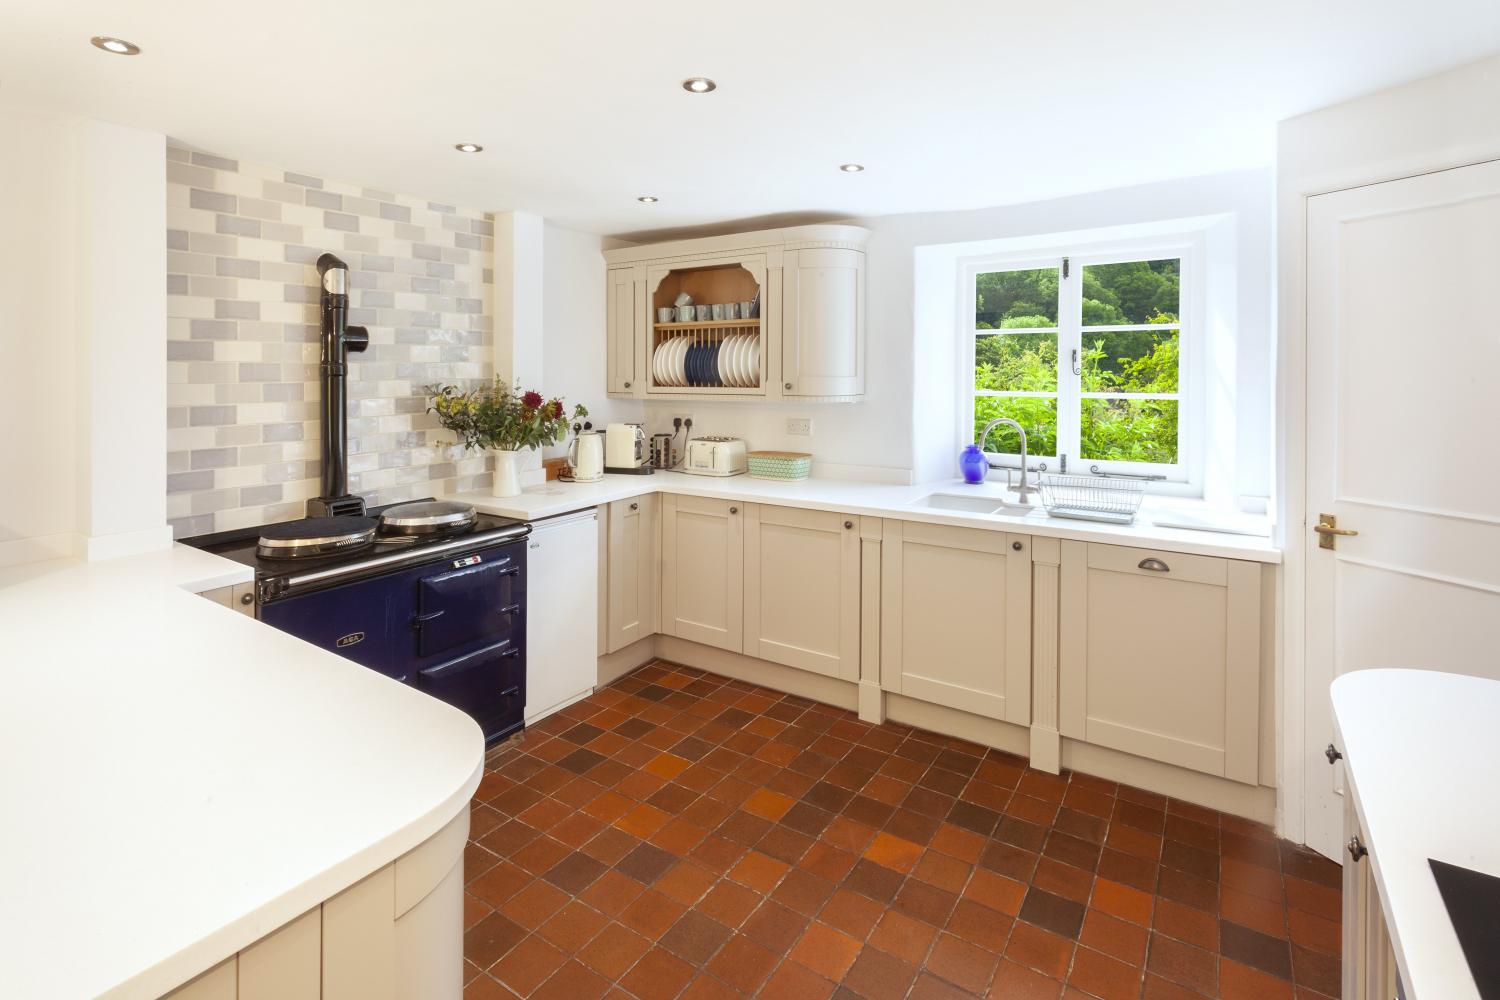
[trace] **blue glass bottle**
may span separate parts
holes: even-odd
[[[959,461],[960,469],[965,482],[969,484],[980,484],[984,482],[988,469],[988,462],[982,450],[975,444],[970,444],[965,447],[960,456]]]

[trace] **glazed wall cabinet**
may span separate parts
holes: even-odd
[[[667,494],[662,497],[661,587],[660,632],[669,635],[735,652],[743,650],[743,504],[733,501]]]
[[[1059,647],[1059,729],[1064,736],[1249,784],[1258,782],[1261,569],[1258,563],[1075,541],[1062,541]]]
[[[613,653],[657,632],[659,524],[658,511],[661,499],[656,493],[613,502],[607,506],[607,606],[605,653]]]
[[[863,395],[865,379],[865,244],[869,233],[859,227],[819,225],[700,239],[606,251],[608,291],[607,318],[608,392],[633,398],[742,398],[850,401]],[[721,305],[733,310],[734,316],[695,318],[660,314],[684,294],[700,305]]]
[[[881,550],[881,687],[888,692],[1022,725],[1030,723],[1031,627],[1031,537],[1003,532],[886,519]]]
[[[747,505],[744,530],[744,654],[848,681],[859,680],[860,600],[860,537],[858,517],[831,512],[763,505]]]

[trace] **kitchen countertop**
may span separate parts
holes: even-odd
[[[29,998],[158,997],[414,848],[463,810],[482,774],[483,742],[478,726],[455,709],[192,593],[250,580],[250,569],[184,545],[159,552],[96,563],[61,560],[0,569],[0,665],[7,693],[0,701],[0,797],[7,818],[0,826],[0,996]]]
[[[1493,790],[1500,787],[1500,738],[1494,723],[1500,716],[1500,681],[1423,670],[1372,669],[1351,672],[1334,680],[1331,691],[1340,748],[1345,756],[1347,787],[1360,822],[1407,997],[1416,1000],[1478,1000],[1479,995],[1428,863],[1430,858],[1500,877],[1500,801]]]
[[[999,498],[1006,492],[1000,483],[969,487],[957,479],[918,485],[892,485],[828,479],[810,479],[794,482],[755,479],[748,476],[712,477],[660,471],[646,476],[610,474],[593,483],[552,482],[527,488],[516,498],[496,498],[481,490],[459,493],[446,497],[474,504],[479,511],[526,520],[537,520],[652,492],[719,498],[968,527],[1021,532],[1032,535],[1076,539],[1278,564],[1282,556],[1269,537],[1269,521],[1238,515],[1223,515],[1237,525],[1263,526],[1264,536],[1164,527],[1151,523],[1151,516],[1195,512],[1208,517],[1202,505],[1149,496],[1134,524],[1120,525],[1048,517],[1039,506],[1029,515],[987,515],[914,507],[913,503],[935,492]]]

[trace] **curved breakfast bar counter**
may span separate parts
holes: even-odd
[[[0,794],[8,818],[0,827],[0,938],[0,994],[33,998],[159,998],[194,980],[178,997],[295,996],[310,971],[322,996],[459,997],[461,988],[461,859],[470,798],[482,774],[483,739],[467,715],[195,594],[248,581],[250,569],[182,545],[155,553],[90,564],[67,560],[0,569],[0,663],[8,696],[0,700]],[[413,976],[427,982],[421,994],[409,992]],[[342,960],[359,951],[363,969]]]

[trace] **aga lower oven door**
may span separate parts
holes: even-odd
[[[469,714],[481,727],[488,743],[521,728],[524,703],[524,660],[522,645],[515,639],[507,638],[496,644],[417,671],[415,684],[419,689]]]

